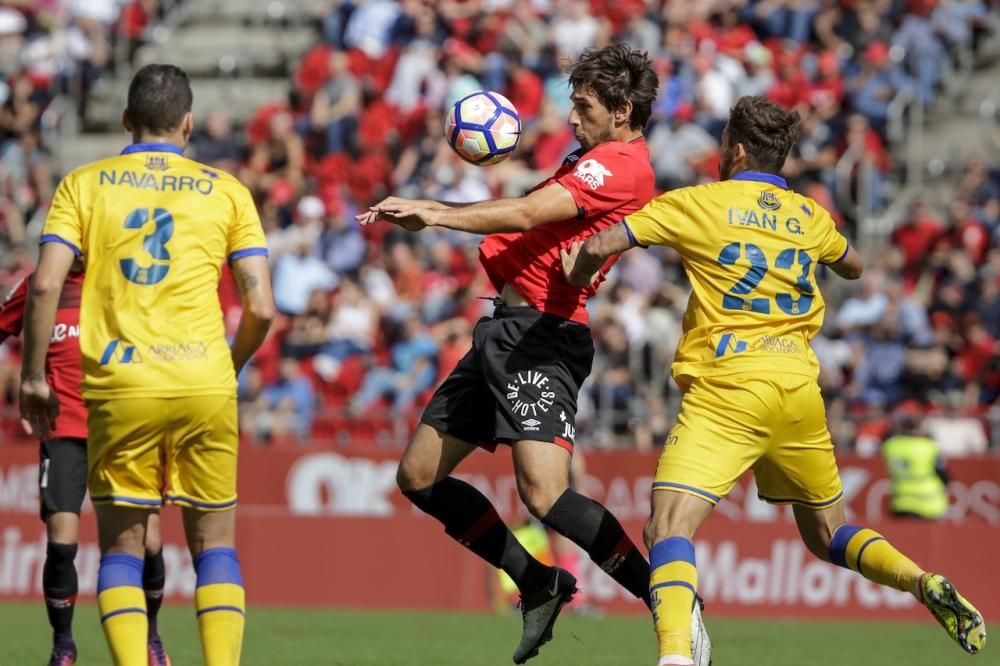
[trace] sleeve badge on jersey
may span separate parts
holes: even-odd
[[[757,201],[757,202],[760,207],[767,210],[776,211],[781,207],[781,203],[775,193],[771,191],[763,191]]]
[[[596,190],[604,185],[605,178],[614,175],[609,169],[599,162],[592,158],[581,161],[573,173],[578,178],[587,184],[592,190]]]

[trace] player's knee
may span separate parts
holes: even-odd
[[[830,558],[829,550],[833,534],[836,530],[831,530],[823,525],[800,524],[798,525],[801,538],[806,548],[815,556],[821,560],[829,562]]]
[[[643,540],[647,550],[651,550],[653,545],[657,542],[655,528],[652,517],[645,523],[643,531]]]
[[[397,469],[396,481],[399,488],[403,493],[412,492],[428,488],[434,484],[436,480],[434,470],[425,469],[421,466],[412,462],[410,459],[404,456]]]
[[[145,541],[145,551],[147,555],[154,555],[162,550],[162,540],[158,529],[149,529],[146,534]]]
[[[525,483],[521,482],[519,486],[519,492],[522,502],[532,515],[540,520],[545,518],[561,495],[565,492],[566,488],[552,485]]]

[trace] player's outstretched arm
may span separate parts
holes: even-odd
[[[265,255],[252,255],[235,260],[231,266],[242,300],[243,312],[231,346],[231,353],[235,371],[238,375],[245,365],[263,342],[274,318],[275,311],[268,260]]]
[[[632,242],[624,223],[620,223],[612,227],[604,230],[582,242],[574,242],[569,249],[560,250],[564,274],[568,282],[575,286],[585,287],[593,283],[602,267],[609,257],[624,252],[633,246]]]
[[[859,278],[863,275],[864,265],[863,260],[859,254],[853,247],[849,247],[845,255],[840,260],[829,265],[832,270],[841,277],[850,280],[854,280]]]
[[[24,350],[21,375],[20,406],[22,418],[29,424],[34,433],[44,440],[54,428],[59,409],[58,400],[45,381],[45,361],[54,326],[60,296],[66,277],[76,258],[76,252],[65,243],[49,242],[42,245],[39,262],[30,284],[24,318]]]
[[[439,202],[413,201],[392,197],[386,199],[357,216],[359,223],[368,224],[383,219],[411,230],[418,230],[426,226],[436,226],[478,234],[502,233],[524,231],[543,224],[575,218],[580,214],[576,202],[568,190],[557,182],[529,193],[523,197],[492,200],[465,205],[455,205]]]

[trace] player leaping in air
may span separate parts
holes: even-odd
[[[263,231],[250,192],[232,176],[185,158],[182,153],[193,129],[192,94],[186,74],[174,65],[149,65],[137,71],[130,85],[123,121],[134,140],[121,154],[75,169],[59,184],[45,223],[39,264],[30,286],[26,313],[20,408],[23,416],[44,440],[60,408],[43,372],[60,293],[74,259],[83,256],[86,266],[81,302],[82,393],[88,406],[88,488],[96,514],[102,555],[97,586],[102,625],[116,666],[147,666],[147,605],[142,589],[144,548],[151,513],[165,502],[180,505],[196,575],[195,603],[205,665],[234,666],[239,663],[244,623],[244,590],[235,548],[236,464],[238,446],[236,376],[265,337],[274,311]],[[243,314],[231,346],[227,342],[217,293],[222,262],[230,261],[243,301]]]
[[[74,264],[59,296],[53,333],[45,363],[45,380],[59,399],[60,410],[54,427],[40,443],[39,493],[41,518],[45,522],[48,540],[42,582],[49,622],[54,634],[49,666],[70,666],[76,662],[77,651],[72,632],[72,622],[78,585],[77,574],[74,562],[78,547],[79,517],[86,489],[87,410],[79,389],[81,378],[79,336],[80,297],[83,281],[82,260]],[[156,618],[162,602],[164,582],[164,567],[159,528],[159,515],[154,512],[149,517],[142,582],[149,616],[148,649],[148,666],[169,666],[170,662],[158,633]],[[19,335],[23,326],[25,305],[31,276],[18,282],[0,305],[0,344],[9,336]]]
[[[594,350],[585,304],[615,259],[602,262],[597,281],[582,288],[567,285],[559,271],[559,247],[611,226],[643,205],[653,196],[654,178],[642,133],[657,91],[657,79],[646,54],[618,44],[584,53],[570,71],[573,107],[568,119],[581,146],[556,173],[523,197],[488,201],[464,206],[432,201],[384,200],[358,217],[364,224],[384,219],[415,231],[429,225],[486,235],[480,246],[480,261],[498,292],[493,315],[476,324],[473,347],[434,394],[401,461],[397,479],[402,492],[419,508],[443,523],[447,534],[488,562],[508,573],[521,592],[524,633],[514,655],[515,664],[527,661],[549,637],[558,612],[576,591],[576,581],[568,572],[539,563],[519,544],[487,498],[472,486],[450,474],[478,446],[494,451],[497,442],[511,445],[518,491],[529,512],[554,530],[578,544],[605,571],[633,595],[648,604],[649,564],[608,509],[569,488],[569,469],[574,440],[578,389],[590,373]]]
[[[771,503],[792,504],[799,531],[808,549],[821,559],[855,571],[874,582],[914,594],[967,652],[976,654],[986,642],[984,618],[941,574],[925,572],[873,530],[846,523],[841,485],[818,382],[818,362],[809,344],[822,325],[824,302],[814,280],[817,265],[825,264],[842,277],[856,280],[863,271],[863,260],[836,229],[829,213],[813,201],[790,190],[779,173],[798,135],[799,116],[761,97],[742,97],[733,108],[722,139],[721,182],[674,190],[655,199],[622,222],[562,251],[563,269],[570,285],[596,285],[606,260],[636,246],[663,245],[679,251],[693,289],[671,373],[685,392],[680,413],[660,458],[653,485],[652,515],[645,532],[652,568],[650,584],[660,666],[692,664],[688,623],[698,580],[692,538],[703,521],[747,469],[753,469],[761,498]]]

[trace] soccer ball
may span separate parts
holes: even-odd
[[[464,97],[456,102],[449,112],[445,125],[445,134],[450,146],[464,160],[478,166],[497,164],[510,156],[517,146],[520,135],[520,117],[510,101],[498,93],[490,91],[479,91]]]

